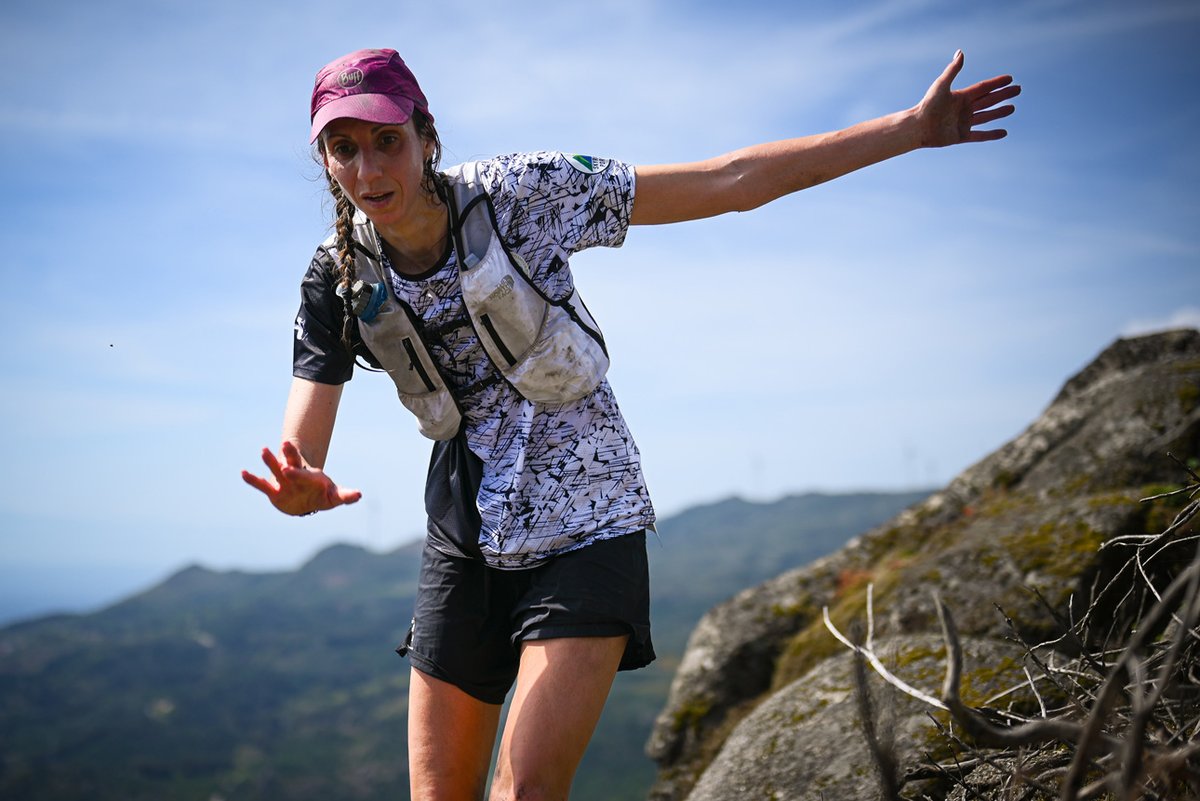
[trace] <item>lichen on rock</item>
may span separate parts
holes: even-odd
[[[952,611],[983,687],[1018,668],[1007,639],[1015,631],[1035,642],[1054,631],[1092,586],[1113,579],[1112,553],[1100,547],[1114,538],[1145,533],[1163,513],[1138,502],[1150,485],[1170,485],[1179,478],[1167,451],[1185,458],[1200,455],[1200,331],[1180,330],[1117,341],[1068,381],[1045,412],[1017,437],[955,478],[946,488],[828,557],[746,590],[710,611],[695,629],[647,748],[663,772],[650,797],[658,801],[705,801],[734,798],[819,799],[876,797],[877,791],[848,695],[850,658],[823,628],[819,610],[826,606],[839,627],[862,615],[866,582],[873,584],[877,637],[890,637],[906,668],[937,673],[938,625],[930,594],[935,588]],[[895,699],[897,743],[917,743],[927,733],[910,698]],[[922,642],[929,653],[913,657]]]

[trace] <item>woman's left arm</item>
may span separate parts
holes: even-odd
[[[747,211],[783,196],[836,178],[858,169],[921,148],[1000,139],[1006,135],[1006,130],[980,130],[976,127],[1010,115],[1015,107],[1001,104],[1021,93],[1009,75],[998,76],[955,91],[950,86],[964,64],[960,50],[915,107],[834,132],[756,145],[701,162],[636,167],[636,193],[630,224],[661,224],[709,217],[732,211]]]

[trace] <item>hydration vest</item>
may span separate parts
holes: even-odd
[[[563,298],[551,298],[532,278],[525,259],[507,248],[497,233],[493,203],[478,181],[476,165],[468,164],[449,172],[449,214],[463,300],[472,325],[488,358],[521,396],[538,403],[561,403],[579,399],[597,388],[608,368],[609,361],[601,331],[575,290]],[[348,292],[363,341],[395,383],[400,401],[417,416],[420,433],[433,440],[448,440],[456,435],[463,420],[459,403],[449,388],[421,335],[422,321],[408,304],[398,298],[382,266],[381,245],[373,225],[359,212],[354,223],[356,280]],[[336,248],[334,236],[324,244]]]

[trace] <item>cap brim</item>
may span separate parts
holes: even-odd
[[[376,94],[355,94],[332,100],[321,107],[313,118],[310,134],[310,144],[315,141],[326,126],[335,119],[350,118],[383,124],[403,125],[412,115],[415,104],[413,100],[399,96]]]

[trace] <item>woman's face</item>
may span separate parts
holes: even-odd
[[[421,185],[426,161],[431,156],[433,145],[418,135],[412,119],[401,125],[375,123],[354,119],[345,118],[332,121],[321,134],[322,152],[326,168],[352,203],[370,218],[376,227],[384,231],[417,223],[419,219],[412,214],[415,205],[422,195]]]

